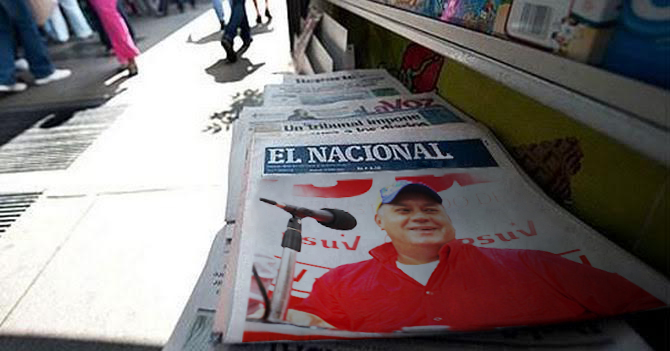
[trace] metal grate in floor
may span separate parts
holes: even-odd
[[[20,193],[0,194],[0,238],[10,227],[39,197],[43,193],[39,192],[32,192],[28,193]]]
[[[18,120],[27,116],[17,115],[3,116],[0,120],[0,134],[9,134],[9,137],[5,136],[6,142],[0,146],[0,173],[8,173],[61,170],[66,168],[75,161],[78,156],[89,147],[102,132],[107,129],[124,110],[126,106],[104,106],[81,111],[66,111],[44,116],[29,116],[37,120],[30,126],[21,125]],[[11,128],[17,129],[12,132]]]

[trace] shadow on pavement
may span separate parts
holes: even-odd
[[[44,129],[49,129],[53,128],[58,127],[64,124],[73,117],[77,110],[67,110],[61,112],[53,113],[46,116],[47,118],[40,123],[39,128]]]
[[[97,72],[103,81],[113,77],[117,77],[114,81],[107,85],[102,84],[93,95],[82,94],[66,101],[58,101],[59,97],[71,93],[66,90],[73,86],[67,84],[67,80],[50,84],[46,86],[35,86],[20,94],[0,96],[0,105],[3,109],[0,113],[0,147],[41,121],[39,128],[46,129],[56,127],[68,121],[76,112],[99,106],[109,99],[123,92],[126,88],[120,88],[121,84],[128,79],[124,74],[118,74],[115,67],[109,72]],[[41,99],[42,103],[35,106],[24,106],[19,103],[26,100]],[[60,84],[61,88],[57,89],[52,89]],[[77,85],[77,81],[72,81],[73,85]],[[41,89],[51,89],[45,92]],[[16,100],[17,105],[13,104]]]
[[[222,32],[220,31],[216,31],[208,35],[197,40],[193,40],[192,35],[193,34],[189,34],[189,35],[186,42],[188,43],[202,45],[202,44],[206,44],[212,42],[219,42],[221,38],[222,34]]]
[[[118,104],[91,109],[83,107],[49,110],[27,111],[15,114],[0,114],[0,174],[21,172],[50,171],[65,169],[76,160],[78,156],[88,148],[100,134],[104,132],[123,112],[127,105]]]
[[[242,58],[234,63],[228,63],[225,59],[221,59],[211,66],[205,69],[206,73],[214,77],[217,83],[223,83],[236,82],[241,80],[253,73],[266,63],[253,64],[248,58]],[[224,51],[222,49],[222,55],[225,55]]]
[[[4,145],[26,130],[36,125],[40,128],[46,129],[56,127],[66,122],[73,117],[76,112],[86,109],[86,107],[80,107],[76,108],[66,108],[55,110],[51,109],[47,110],[40,110],[6,114],[0,112],[0,146]]]
[[[272,22],[268,20],[268,22],[256,25],[250,29],[252,36],[264,34],[273,32],[274,28],[270,26]]]
[[[240,114],[244,107],[262,106],[263,102],[263,97],[262,92],[258,89],[248,89],[244,91],[236,93],[233,97],[233,101],[231,104],[229,109],[219,112],[213,114],[210,118],[209,124],[204,128],[203,132],[207,132],[215,134],[225,129],[227,131],[229,130],[231,125],[238,119]]]
[[[117,343],[101,341],[73,339],[68,339],[51,337],[12,335],[0,335],[0,350],[25,351],[160,351],[162,346],[154,345],[147,345],[124,343]]]
[[[199,44],[197,45],[207,44],[213,42],[219,42],[223,33],[222,31],[218,30],[194,41],[192,34],[190,34],[185,42],[192,44]],[[252,36],[260,35],[273,32],[274,28],[270,27],[271,21],[262,24],[258,24],[250,29]]]

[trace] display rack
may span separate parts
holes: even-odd
[[[668,148],[670,137],[670,92],[663,89],[521,44],[470,30],[404,10],[366,0],[325,0],[466,66],[569,116],[574,119],[665,165],[670,165],[670,152]]]

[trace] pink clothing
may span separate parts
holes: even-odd
[[[119,61],[123,64],[128,63],[130,59],[134,58],[139,55],[140,51],[136,46],[124,21],[117,9],[117,0],[88,0],[97,13],[108,36],[116,56]]]

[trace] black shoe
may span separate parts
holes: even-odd
[[[252,40],[247,41],[249,42],[244,42],[242,46],[236,51],[236,56],[239,57],[240,57],[247,51],[251,44]]]
[[[272,19],[272,15],[270,14],[269,9],[266,9],[265,12],[265,16],[266,16],[268,20],[271,20]]]
[[[233,46],[231,41],[224,37],[222,37],[221,42],[221,44],[224,49],[226,53],[226,59],[229,63],[233,63],[237,61],[237,57],[235,51],[233,50]]]
[[[177,4],[179,12],[184,14],[185,10],[183,3],[179,2]]]
[[[132,77],[137,75],[138,73],[138,68],[136,63],[134,62],[127,64],[127,67],[128,73],[127,77]]]
[[[262,18],[259,14],[256,19],[256,23],[259,24],[263,23],[262,22]]]
[[[220,30],[223,31],[225,30],[225,21],[220,21]]]

